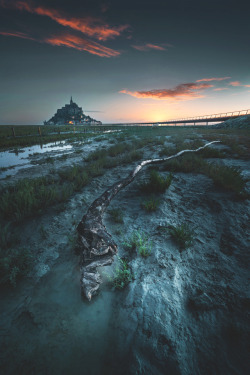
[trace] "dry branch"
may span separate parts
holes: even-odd
[[[118,192],[133,181],[135,177],[143,167],[149,164],[157,164],[177,157],[188,152],[197,152],[212,144],[219,142],[220,141],[213,141],[195,150],[183,150],[174,155],[164,158],[147,160],[142,162],[125,178],[114,184],[109,188],[89,206],[87,213],[83,217],[77,228],[79,236],[78,245],[81,255],[81,285],[82,295],[90,301],[92,297],[97,291],[101,282],[101,278],[97,268],[101,266],[110,265],[113,261],[113,257],[118,251],[117,246],[103,224],[102,219],[103,214],[113,198]]]

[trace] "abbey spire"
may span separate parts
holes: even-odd
[[[67,104],[63,107],[57,110],[56,114],[50,119],[48,121],[44,121],[44,124],[53,125],[64,125],[62,124],[69,125],[67,124],[74,125],[101,125],[101,122],[94,119],[84,114],[82,108],[78,106],[74,101],[73,103],[72,95],[70,99],[70,104]]]

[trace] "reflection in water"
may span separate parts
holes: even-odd
[[[52,151],[64,151],[72,149],[72,145],[68,145],[65,141],[60,141],[62,142],[57,142],[49,143],[45,145],[42,144],[24,148],[20,149],[16,148],[9,151],[0,152],[0,168],[7,168],[17,166],[9,171],[0,171],[2,179],[6,174],[12,174],[16,173],[16,169],[20,169],[22,167],[27,167],[31,166],[29,158],[30,156],[34,156],[43,153],[43,154],[47,152],[50,153],[50,157],[57,156],[57,154],[53,155]]]

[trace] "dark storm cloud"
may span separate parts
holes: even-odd
[[[177,86],[171,89],[157,89],[146,91],[134,91],[134,92],[127,90],[121,90],[120,93],[124,93],[138,98],[165,99],[163,100],[189,100],[196,99],[204,97],[202,93],[203,90],[214,86],[210,84],[200,83],[185,83]]]

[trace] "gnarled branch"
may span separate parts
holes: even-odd
[[[101,266],[110,265],[113,261],[113,257],[118,251],[117,246],[108,232],[102,222],[102,217],[106,209],[115,195],[122,189],[132,182],[141,169],[145,166],[151,164],[157,164],[177,157],[185,153],[192,152],[197,152],[212,144],[219,142],[220,141],[214,141],[206,144],[195,150],[183,150],[174,155],[167,157],[142,161],[127,177],[115,183],[109,188],[98,198],[92,203],[80,222],[77,228],[79,236],[78,245],[80,249],[82,257],[81,262],[81,285],[82,295],[90,301],[92,297],[97,291],[101,282],[101,278],[97,268]]]

